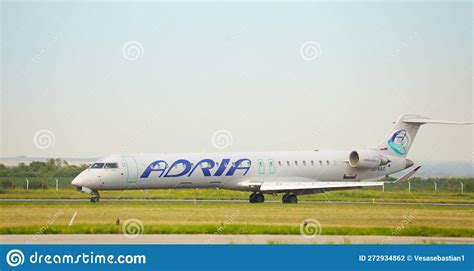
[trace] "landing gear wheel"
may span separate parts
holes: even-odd
[[[100,198],[100,196],[98,192],[99,191],[93,190],[92,194],[91,192],[92,197],[91,197],[90,201],[94,203],[97,202],[99,202]]]
[[[282,199],[282,203],[296,204],[298,202],[297,197],[296,195],[292,194],[286,194],[284,195],[283,195]]]
[[[263,194],[259,193],[252,193],[249,197],[249,202],[252,203],[263,203],[265,199]]]

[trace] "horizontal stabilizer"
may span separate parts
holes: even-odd
[[[461,125],[465,125],[474,124],[471,122],[463,122],[453,121],[439,120],[425,119],[421,118],[423,119],[407,119],[403,120],[404,123],[423,124],[442,124]]]

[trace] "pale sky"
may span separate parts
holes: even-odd
[[[382,140],[399,114],[406,113],[422,114],[432,118],[473,121],[472,54],[473,2],[373,3],[285,3],[279,2],[257,3],[250,2],[220,3],[213,2],[179,3],[156,2],[136,3],[110,3],[1,2],[1,132],[0,157],[24,155],[47,157],[96,157],[121,153],[306,150],[311,149],[352,149],[375,146]],[[464,162],[473,160],[473,127],[422,126],[408,157],[415,160]],[[232,143],[221,149],[212,143],[213,133],[221,130],[229,131]]]

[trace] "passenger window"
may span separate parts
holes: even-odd
[[[319,160],[319,165],[323,166],[322,165],[322,161],[320,160]]]
[[[314,166],[314,162],[315,161],[311,160],[311,165]]]
[[[278,165],[281,166],[282,166],[282,165],[281,161],[278,161]]]
[[[298,166],[298,162],[296,160],[295,162],[295,166]]]
[[[306,161],[303,161],[303,166],[306,166]]]
[[[92,165],[91,168],[103,168],[104,167],[104,163],[96,163]]]
[[[287,162],[287,166],[290,166],[290,162],[288,160]]]
[[[105,166],[105,168],[118,168],[118,164],[116,163],[106,163]]]
[[[328,160],[326,161],[327,165],[330,165],[330,161]]]

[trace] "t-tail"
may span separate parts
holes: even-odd
[[[433,120],[419,115],[409,114],[404,114],[399,116],[395,123],[390,132],[378,146],[381,154],[402,157],[406,157],[409,151],[419,129],[421,125],[426,124],[443,124],[464,125],[473,124],[469,122],[461,122],[438,120]]]

